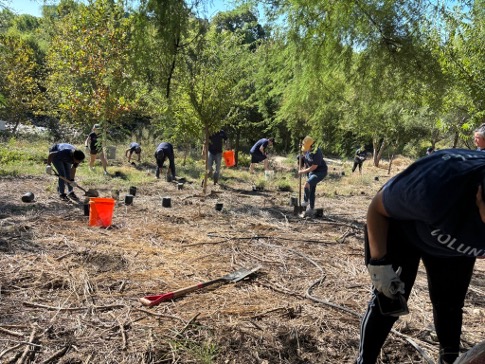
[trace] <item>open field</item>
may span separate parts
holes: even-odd
[[[55,191],[56,178],[45,175],[24,175],[0,178],[0,306],[0,363],[177,363],[258,364],[353,363],[358,348],[359,320],[369,298],[370,280],[363,262],[363,227],[367,207],[373,195],[388,178],[387,170],[374,168],[368,161],[364,165],[364,176],[351,175],[349,164],[329,164],[330,175],[317,187],[317,207],[324,207],[324,218],[302,219],[294,215],[289,203],[292,196],[298,195],[298,180],[291,177],[291,169],[278,162],[275,180],[267,181],[262,190],[252,190],[256,177],[247,177],[245,171],[224,170],[220,187],[209,185],[204,196],[198,179],[189,178],[180,191],[176,184],[152,178],[138,185],[133,205],[127,207],[122,200],[130,185],[113,176],[84,186],[82,172],[77,182],[83,187],[96,188],[103,197],[109,197],[115,185],[121,192],[110,228],[89,227],[82,204],[60,202]],[[381,363],[429,363],[425,357],[437,358],[438,346],[434,333],[424,271],[421,269],[409,304],[411,313],[399,320],[382,353]],[[463,346],[467,348],[485,338],[485,260],[480,260],[477,266],[465,307]],[[147,295],[171,291],[222,276],[241,267],[248,267],[263,266],[257,273],[240,282],[215,285],[150,308],[141,305],[138,299]],[[19,198],[28,191],[35,193],[35,203],[23,203]],[[287,178],[293,191],[281,191],[276,181]],[[162,207],[162,197],[171,197],[171,208]],[[224,203],[222,211],[215,211],[216,202]],[[397,160],[393,173],[404,167]],[[113,175],[120,167],[108,167]],[[123,173],[131,173],[126,165]]]

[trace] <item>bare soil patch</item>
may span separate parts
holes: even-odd
[[[271,189],[253,192],[250,185],[224,178],[220,186],[210,186],[205,197],[198,183],[186,183],[181,191],[172,183],[157,180],[139,187],[132,206],[124,206],[122,193],[115,209],[112,228],[89,227],[81,205],[59,201],[52,191],[53,180],[49,177],[0,178],[0,304],[0,363],[196,363],[270,364],[275,363],[353,363],[358,348],[359,321],[369,299],[370,281],[363,263],[363,227],[367,206],[383,179],[364,190],[360,187],[352,194],[340,194],[332,183],[340,177],[339,170],[319,187],[317,201],[324,209],[325,217],[306,221],[293,215],[293,208],[289,204],[291,193]],[[427,295],[425,274],[422,268],[409,303],[411,312],[397,323],[383,350],[380,363],[428,363],[420,349],[433,358],[437,357],[438,346],[433,328],[431,309]],[[483,260],[478,263],[465,308],[463,343],[465,347],[481,341],[485,336],[485,265]],[[255,275],[237,283],[218,284],[151,308],[141,306],[139,297],[171,291],[222,276],[241,267],[249,268],[259,264],[263,267]],[[19,198],[28,190],[36,195],[35,203],[23,203]],[[164,196],[171,196],[172,208],[164,208],[161,201]],[[214,209],[216,201],[224,204],[222,212]],[[110,189],[107,185],[101,194],[107,196]]]

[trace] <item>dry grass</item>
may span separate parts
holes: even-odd
[[[297,194],[298,183],[293,179],[293,192],[278,191],[277,179],[284,177],[284,165],[262,191],[253,191],[251,177],[227,170],[221,187],[209,187],[205,197],[198,182],[186,183],[181,191],[172,183],[152,180],[139,186],[133,206],[125,206],[121,200],[115,208],[112,227],[108,229],[90,227],[81,206],[59,202],[53,192],[52,177],[1,178],[0,183],[3,192],[0,198],[0,286],[2,314],[0,320],[0,362],[5,363],[262,363],[353,363],[358,346],[359,317],[365,309],[370,287],[363,261],[363,225],[367,206],[373,194],[387,179],[387,169],[372,168],[366,161],[363,176],[351,175],[349,165],[330,165],[330,175],[318,188],[317,205],[325,208],[325,219],[303,220],[295,217],[289,204],[290,196]],[[420,272],[410,303],[411,313],[398,322],[382,353],[380,363],[426,363],[410,341],[434,358],[438,349],[432,326],[431,310],[426,291],[425,274]],[[481,341],[485,333],[483,293],[485,289],[485,265],[479,261],[466,304],[463,337],[465,346]],[[261,263],[262,269],[252,277],[237,283],[219,284],[149,309],[138,302],[139,297],[170,291],[222,276],[241,267],[251,267]],[[36,203],[22,204],[19,197],[29,190],[36,195]],[[99,191],[107,195],[117,182],[112,178]],[[162,196],[171,196],[172,208],[164,208],[161,203]],[[215,202],[225,203],[222,212],[214,211]]]

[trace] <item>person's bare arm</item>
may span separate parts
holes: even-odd
[[[367,228],[369,241],[370,255],[371,259],[382,259],[387,253],[387,237],[389,225],[389,216],[384,207],[383,202],[383,193],[381,189],[373,198],[367,212]]]
[[[47,159],[47,165],[51,165],[52,161],[54,157],[58,152],[56,151],[54,152],[50,152]]]
[[[299,174],[304,174],[309,173],[313,171],[318,168],[318,167],[319,166],[314,164],[309,167],[304,169],[301,169],[299,172]]]
[[[485,222],[485,201],[483,201],[482,194],[482,186],[479,186],[478,189],[476,196],[476,203],[478,207],[481,219],[484,224]]]

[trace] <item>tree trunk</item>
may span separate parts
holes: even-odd
[[[378,144],[379,142],[376,140],[373,141],[373,163],[375,167],[379,167],[379,164],[382,157],[382,154],[386,146],[386,142],[385,139],[383,139],[379,147]]]
[[[205,170],[203,182],[203,194],[205,195],[207,190],[208,174],[208,154],[209,134],[209,128],[208,123],[205,123],[204,134],[204,138],[205,138],[204,142],[204,146],[203,148],[205,152],[203,157],[204,157]]]
[[[394,156],[394,154],[391,154],[389,161],[388,171],[388,175],[390,175],[392,164]]]

